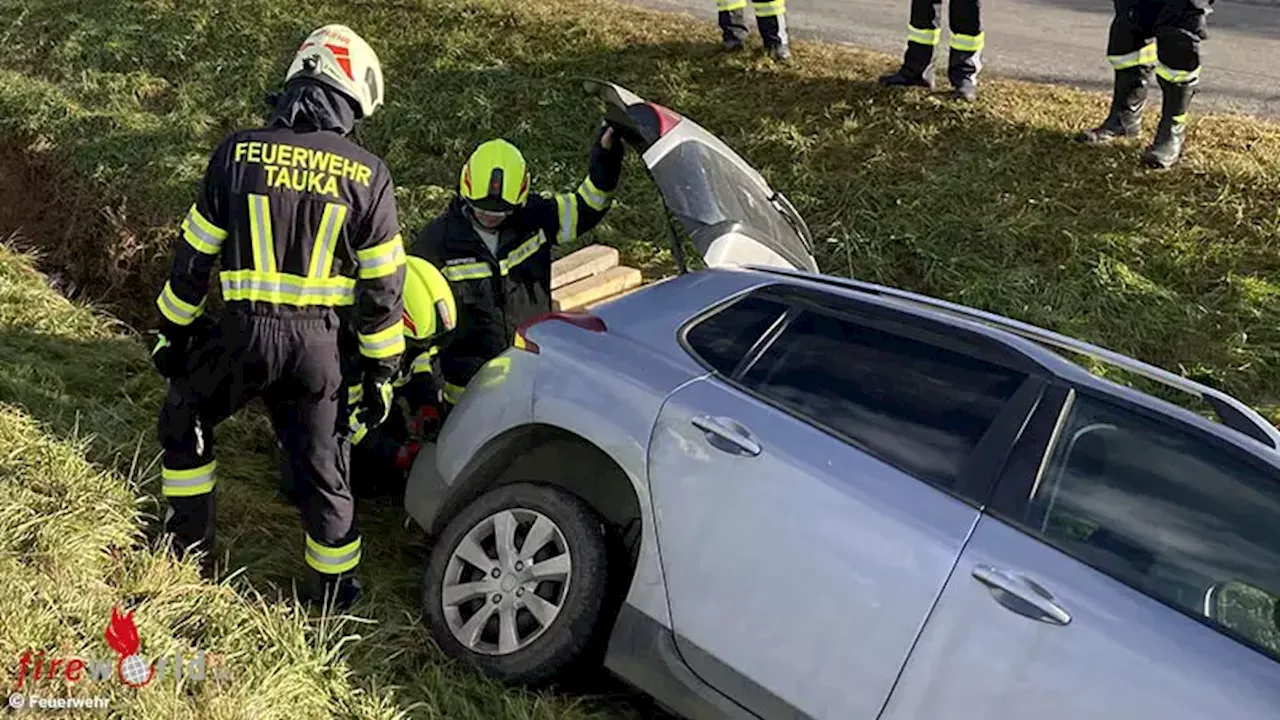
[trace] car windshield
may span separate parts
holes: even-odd
[[[692,234],[701,228],[729,222],[740,222],[746,225],[741,231],[760,240],[790,247],[803,247],[800,237],[762,188],[755,184],[725,156],[696,141],[689,141],[681,144],[661,159],[652,169],[654,179],[661,188],[669,208],[683,223],[687,232]],[[705,238],[706,243],[715,238]]]

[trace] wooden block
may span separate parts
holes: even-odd
[[[617,266],[620,262],[618,249],[601,245],[590,245],[552,262],[552,273],[551,286],[553,290],[595,275]]]
[[[642,275],[638,269],[626,267],[612,267],[601,273],[583,279],[552,291],[553,308],[557,310],[575,309],[617,294],[617,293],[637,287],[642,284]]]
[[[618,299],[647,286],[647,283],[642,283],[636,286],[591,302],[580,308],[588,311],[600,304]]]

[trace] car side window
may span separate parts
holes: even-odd
[[[944,487],[953,487],[967,458],[1026,377],[1021,373],[924,342],[868,327],[843,318],[807,310],[794,319],[742,378],[743,385],[782,407],[850,441],[871,454],[923,480]]]
[[[731,375],[739,362],[759,339],[780,317],[786,310],[786,306],[775,300],[753,294],[740,299],[717,311],[690,328],[686,334],[686,341],[690,349],[718,372],[726,376]]]
[[[1028,503],[1024,525],[1064,551],[1152,597],[1232,633],[1280,660],[1280,572],[1280,473],[1265,471],[1205,437],[1090,396],[1076,395]]]

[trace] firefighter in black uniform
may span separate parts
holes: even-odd
[[[403,351],[402,300],[405,259],[392,179],[383,161],[346,138],[360,119],[370,116],[382,103],[384,89],[378,59],[367,43],[345,26],[331,24],[314,32],[298,49],[268,127],[233,133],[213,151],[197,199],[184,221],[168,281],[156,301],[164,319],[153,357],[159,371],[172,381],[157,428],[163,450],[162,489],[170,504],[164,526],[181,553],[196,545],[210,553],[214,541],[216,464],[213,428],[256,396],[264,399],[297,481],[310,583],[303,590],[309,597],[347,607],[361,595],[354,573],[362,554],[348,474],[348,414],[339,354],[338,331],[342,316],[354,323],[363,362],[362,420],[373,425],[387,416],[393,374]],[[190,329],[204,312],[207,287],[216,260],[226,311],[205,339],[193,337]]]
[[[751,0],[752,7],[758,29],[761,35],[766,53],[776,61],[786,63],[791,57],[786,18],[786,0]],[[723,48],[729,52],[744,50],[749,31],[746,19],[747,0],[717,0],[718,23],[722,33]]]
[[[1107,143],[1118,138],[1140,134],[1142,117],[1153,69],[1162,90],[1163,100],[1162,114],[1154,142],[1146,148],[1143,159],[1148,166],[1159,169],[1173,166],[1182,155],[1189,106],[1200,77],[1200,42],[1207,38],[1207,18],[1213,0],[1115,0],[1115,16],[1110,28],[1107,53],[1115,74],[1113,96],[1109,114],[1100,126],[1083,132],[1078,138],[1082,142],[1095,145]]]
[[[467,383],[482,366],[511,346],[518,325],[551,310],[552,243],[569,242],[593,229],[609,209],[621,172],[623,146],[610,127],[602,127],[592,148],[588,175],[573,192],[548,196],[529,193],[530,176],[522,154],[512,143],[496,138],[478,146],[460,172],[459,192],[446,209],[415,237],[409,252],[436,265],[450,282],[458,307],[459,321],[452,338],[438,353],[447,407],[456,403]]]
[[[948,77],[952,87],[951,98],[972,102],[977,96],[977,79],[982,66],[982,52],[985,46],[985,35],[981,23],[981,0],[951,0],[949,7],[950,48],[948,70]],[[934,88],[933,65],[935,50],[941,39],[940,16],[942,0],[911,0],[907,47],[901,68],[878,78],[880,84],[890,86],[922,86],[930,89]]]

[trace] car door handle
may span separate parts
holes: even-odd
[[[977,565],[972,572],[973,577],[990,589],[995,600],[1011,611],[1042,622],[1059,625],[1067,625],[1071,620],[1071,616],[1057,603],[1049,592],[1038,584],[1026,577],[985,565]]]
[[[693,417],[692,424],[708,435],[709,440],[719,439],[732,445],[739,451],[752,456],[758,455],[761,451],[761,446],[752,438],[748,429],[730,418],[716,417],[704,415]]]

